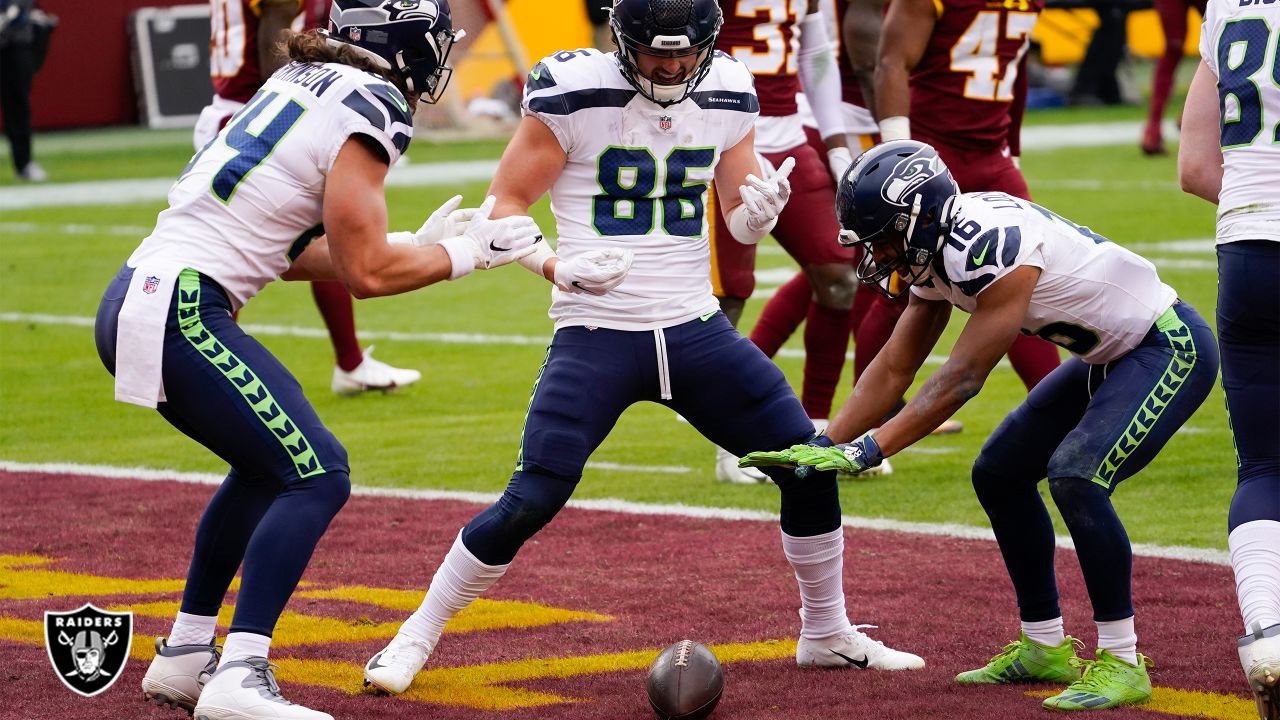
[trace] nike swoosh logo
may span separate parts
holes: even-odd
[[[391,95],[392,98],[400,108],[400,109],[406,113],[408,113],[410,109],[406,101],[402,100],[398,95]]]
[[[986,255],[991,247],[992,243],[988,242],[984,247],[982,253],[975,257],[974,262],[976,266],[982,266]]]
[[[510,248],[503,248],[495,245],[492,240],[489,245],[490,250],[497,252],[504,252],[510,250]]]
[[[584,292],[591,292],[585,288],[580,282],[576,280],[571,282],[572,286]]]
[[[372,670],[382,668],[387,666],[380,663],[380,659],[383,653],[379,653],[368,663],[367,669]]]
[[[869,659],[865,655],[861,660],[857,660],[841,653],[835,650],[829,650],[834,654],[842,658],[852,665],[853,665],[861,669],[866,669],[869,664]]]
[[[534,68],[530,73],[531,78],[536,81],[540,79],[540,75],[541,69],[539,68]]]

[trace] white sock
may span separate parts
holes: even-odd
[[[424,646],[429,650],[434,648],[446,624],[455,614],[468,606],[500,578],[510,565],[491,566],[481,562],[464,546],[460,531],[457,538],[433,577],[431,584],[420,606],[400,628],[396,639],[412,641]]]
[[[833,531],[815,536],[797,538],[781,532],[784,552],[794,571],[799,587],[802,605],[800,612],[802,623],[801,637],[812,639],[828,638],[847,631],[850,626],[846,613],[842,579],[842,572],[844,541],[842,527]]]
[[[1059,616],[1051,620],[1031,622],[1021,621],[1021,628],[1027,638],[1043,646],[1056,647],[1062,644],[1065,638],[1063,617]]]
[[[217,616],[204,616],[178,612],[166,642],[169,646],[188,645],[207,645],[216,633]]]
[[[1134,616],[1128,618],[1114,621],[1097,622],[1098,636],[1098,647],[1108,651],[1114,656],[1132,665],[1137,665],[1137,639],[1134,623]]]
[[[255,657],[267,658],[271,641],[271,637],[254,633],[242,632],[233,632],[228,634],[224,646],[221,663],[225,663]]]
[[[1231,561],[1236,578],[1237,594],[1246,633],[1280,623],[1280,522],[1269,520],[1258,520],[1245,523],[1232,530],[1228,538]]]

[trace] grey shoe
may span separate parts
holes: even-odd
[[[1254,632],[1239,638],[1237,643],[1240,660],[1256,703],[1260,720],[1280,720],[1280,623],[1264,628],[1255,628]]]
[[[223,663],[203,689],[194,711],[195,720],[333,720],[331,715],[291,703],[284,698],[275,679],[272,665],[263,657],[250,657],[245,659]]]
[[[191,714],[200,696],[202,689],[217,669],[220,657],[220,649],[212,638],[208,645],[189,645],[169,646],[164,638],[156,637],[156,654],[141,683],[145,701],[182,709]]]

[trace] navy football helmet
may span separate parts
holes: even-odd
[[[906,278],[911,285],[920,284],[928,274],[930,264],[940,248],[949,227],[951,202],[959,193],[958,185],[934,148],[919,141],[899,140],[880,144],[866,151],[847,170],[837,191],[837,215],[841,228],[839,242],[846,246],[862,246],[864,254],[857,269],[857,279],[893,299],[908,291],[909,286],[897,292],[889,291],[886,281],[894,272]],[[883,248],[888,243],[896,254],[891,261],[876,264],[872,251],[873,245]]]
[[[715,43],[722,24],[722,16],[717,0],[614,0],[611,12],[610,25],[619,49],[618,56],[625,78],[646,98],[665,107],[682,101],[689,96],[710,71]],[[696,54],[698,61],[687,77],[675,84],[660,84],[640,73],[636,57],[641,54],[662,57],[685,57]]]
[[[446,63],[453,43],[465,36],[465,31],[454,32],[448,0],[332,0],[327,35],[331,43],[341,42],[402,78],[408,91],[420,94],[421,102],[434,103],[441,97],[451,75],[451,69]]]

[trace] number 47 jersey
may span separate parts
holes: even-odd
[[[352,134],[364,136],[394,164],[411,141],[412,129],[411,108],[398,90],[383,78],[346,65],[292,63],[278,70],[213,140],[195,155],[168,193],[169,207],[158,215],[156,227],[127,261],[131,268],[150,260],[174,261],[211,277],[221,285],[237,309],[286,270],[311,240],[323,233],[322,214],[326,178],[340,150]]]
[[[1022,332],[1049,340],[1089,363],[1105,365],[1137,347],[1159,317],[1176,301],[1176,292],[1162,281],[1150,261],[1036,204],[1000,192],[964,193],[955,199],[950,230],[934,262],[927,286],[914,286],[911,292],[927,300],[945,300],[971,314],[977,308],[978,296],[998,280],[1024,265],[1041,270],[1021,325]]]
[[[522,109],[548,126],[568,158],[549,194],[559,236],[557,251],[561,259],[572,259],[589,251],[612,248],[634,251],[634,261],[625,281],[603,296],[554,292],[550,315],[558,327],[588,325],[623,330],[650,330],[685,322],[719,308],[711,289],[706,195],[721,153],[744,140],[760,110],[750,74],[743,64],[717,51],[710,70],[688,99],[664,108],[640,95],[622,74],[616,56],[593,50],[560,51],[540,61],[528,75]]]

